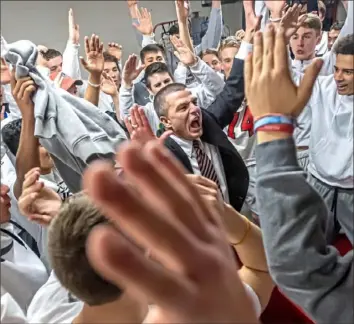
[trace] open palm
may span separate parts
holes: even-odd
[[[101,74],[103,70],[104,65],[103,48],[103,43],[100,43],[100,38],[96,35],[92,35],[90,39],[87,37],[85,37],[85,43],[86,61],[82,58],[80,58],[82,64],[87,71],[92,74]]]
[[[192,65],[196,63],[197,59],[195,55],[188,47],[183,41],[175,36],[173,36],[170,38],[175,50],[175,55],[180,61],[181,62],[187,66],[188,66]]]

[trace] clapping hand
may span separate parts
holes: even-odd
[[[86,60],[82,57],[80,57],[80,61],[83,66],[90,74],[101,75],[104,67],[103,46],[103,45],[102,41],[100,44],[100,40],[98,36],[93,34],[90,39],[87,37],[85,37],[85,44]]]
[[[141,10],[137,9],[137,14],[139,22],[139,24],[133,23],[133,25],[141,34],[149,36],[153,34],[153,24],[151,14],[146,8],[141,8],[139,9]]]

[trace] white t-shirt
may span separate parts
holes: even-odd
[[[48,275],[45,266],[37,256],[23,240],[19,236],[15,234],[14,226],[11,223],[1,224],[1,286],[8,292],[25,313],[36,291],[47,281]]]
[[[16,302],[10,294],[1,286],[1,319],[0,323],[15,324],[23,324],[28,323],[26,319],[26,317],[21,308]]]
[[[27,316],[28,320],[32,323],[66,323],[70,324],[81,311],[83,307],[84,303],[75,299],[71,295],[59,282],[53,271],[52,271],[48,280],[36,293],[28,309]]]

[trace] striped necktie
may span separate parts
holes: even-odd
[[[196,154],[197,161],[201,175],[204,177],[209,179],[216,183],[223,198],[223,193],[222,193],[218,177],[215,169],[211,160],[207,155],[201,146],[201,145],[200,141],[193,141],[193,147]]]

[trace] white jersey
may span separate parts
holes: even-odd
[[[229,140],[235,147],[245,162],[247,166],[255,164],[255,152],[256,138],[254,134],[254,126],[253,117],[249,108],[245,100],[235,114],[233,120],[224,130],[227,135]]]

